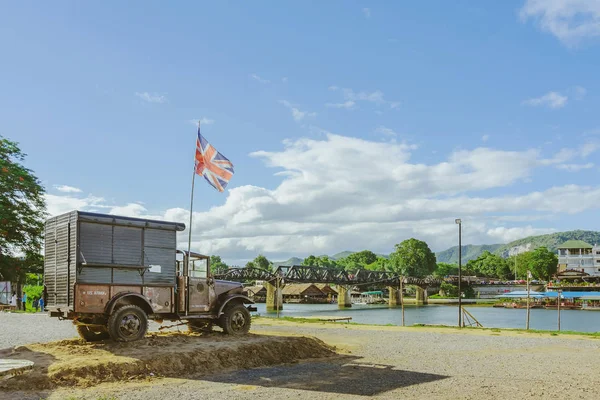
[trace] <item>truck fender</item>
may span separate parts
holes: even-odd
[[[239,294],[233,294],[235,295],[230,295],[224,298],[222,303],[217,314],[217,317],[220,317],[223,313],[223,311],[229,302],[236,299],[241,300],[242,303],[247,304],[254,304],[255,302],[246,296]]]
[[[105,312],[108,316],[113,312],[116,306],[120,300],[125,300],[127,297],[127,304],[132,304],[137,305],[140,307],[149,315],[153,313],[152,307],[150,303],[146,297],[138,293],[132,292],[124,292],[118,294],[111,299],[107,304],[105,308]]]

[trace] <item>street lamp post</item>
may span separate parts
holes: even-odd
[[[458,306],[459,310],[458,315],[458,324],[459,328],[462,328],[462,294],[461,290],[462,276],[462,246],[461,239],[462,232],[461,223],[461,219],[455,219],[455,223],[458,224],[459,232],[458,230],[459,235],[458,256]]]

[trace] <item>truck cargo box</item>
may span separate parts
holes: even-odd
[[[176,232],[185,230],[185,224],[76,211],[47,219],[45,227],[45,243],[44,282],[48,309],[73,310],[74,284],[103,284],[157,286],[167,286],[174,287],[176,283]]]

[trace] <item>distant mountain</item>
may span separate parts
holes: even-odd
[[[329,257],[330,258],[336,260],[340,260],[338,259],[344,258],[354,253],[356,253],[352,251],[342,251],[344,252],[340,252]]]
[[[539,247],[547,247],[551,252],[556,252],[559,245],[569,240],[582,240],[592,245],[596,244],[600,244],[600,232],[592,231],[575,230],[573,231],[559,232],[550,234],[528,237],[505,244],[479,245],[462,245],[462,259],[463,263],[476,258],[486,250],[503,257],[506,258],[512,255],[534,250]],[[458,246],[454,246],[446,250],[436,253],[437,262],[458,263]]]
[[[293,257],[285,261],[277,262],[273,262],[274,267],[276,268],[282,265],[288,266],[299,265],[303,262],[303,258]]]
[[[493,253],[502,246],[506,246],[503,244],[493,244],[489,245],[465,245],[461,246],[462,250],[461,258],[463,265],[470,260],[475,259],[480,255],[486,250]],[[448,263],[458,264],[458,246],[454,246],[446,250],[435,253],[437,262],[441,262]]]
[[[532,236],[511,242],[496,249],[495,253],[505,258],[511,255],[533,250],[543,246],[554,252],[556,252],[559,245],[569,240],[582,240],[592,245],[596,244],[600,244],[600,232],[593,231],[573,230],[575,231],[560,232],[549,234],[536,236]]]

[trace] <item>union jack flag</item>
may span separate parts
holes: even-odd
[[[220,192],[223,192],[232,176],[234,172],[233,164],[213,147],[200,133],[200,127],[198,127],[198,134],[195,158],[195,170],[196,174],[201,175],[207,180],[207,182]]]

